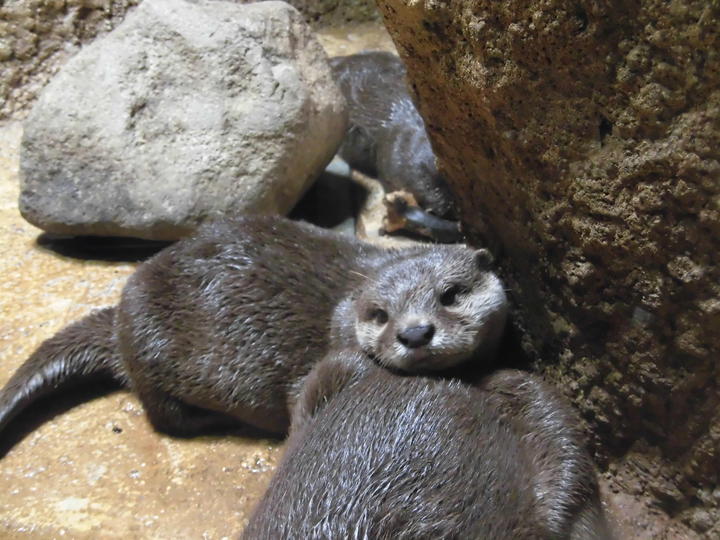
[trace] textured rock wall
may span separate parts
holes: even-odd
[[[0,1],[0,120],[12,117],[22,117],[42,89],[67,59],[78,51],[81,45],[92,40],[98,35],[110,31],[120,23],[129,9],[140,3],[140,0],[15,0],[4,2]],[[370,20],[377,14],[372,0],[290,0],[289,2],[301,11],[309,22],[320,22],[350,20]]]
[[[331,24],[337,24],[351,21],[356,22],[362,21],[375,20],[379,18],[377,9],[373,0],[285,0],[296,8],[305,15],[306,20],[310,23]],[[247,2],[252,0],[239,0]]]
[[[661,507],[710,537],[720,537],[720,394],[718,387],[720,340],[720,9],[718,1],[637,1],[537,0],[533,2],[378,0],[389,30],[404,59],[442,169],[458,196],[464,221],[471,231],[495,242],[503,249],[502,261],[528,337],[526,347],[536,354],[538,369],[567,390],[589,424],[598,461],[612,472],[622,489],[650,495]]]
[[[20,114],[29,107],[41,89],[50,79],[62,63],[79,49],[80,45],[113,28],[120,22],[129,8],[137,4],[140,0],[17,0],[9,2],[0,2],[0,120]]]

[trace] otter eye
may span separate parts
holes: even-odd
[[[440,295],[440,303],[444,306],[450,306],[456,304],[458,300],[458,296],[462,294],[465,290],[462,286],[458,285],[453,285]]]
[[[370,311],[367,318],[374,321],[378,324],[385,324],[388,320],[388,314],[384,309],[377,308]]]

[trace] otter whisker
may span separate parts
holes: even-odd
[[[372,282],[377,283],[377,281],[359,272],[354,270],[350,270],[349,273],[357,275],[366,279]]]

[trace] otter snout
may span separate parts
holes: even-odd
[[[399,342],[408,348],[418,348],[428,344],[432,339],[435,332],[435,327],[431,324],[427,325],[415,326],[403,330],[398,333],[397,336]]]

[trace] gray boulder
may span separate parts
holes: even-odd
[[[26,121],[21,153],[21,213],[28,221],[49,232],[79,235],[109,235],[171,240],[186,235],[207,217],[238,212],[287,213],[331,158],[342,139],[346,124],[345,103],[332,78],[324,52],[297,11],[281,1],[244,5],[219,1],[147,0],[113,31],[90,45],[69,61],[45,90]]]

